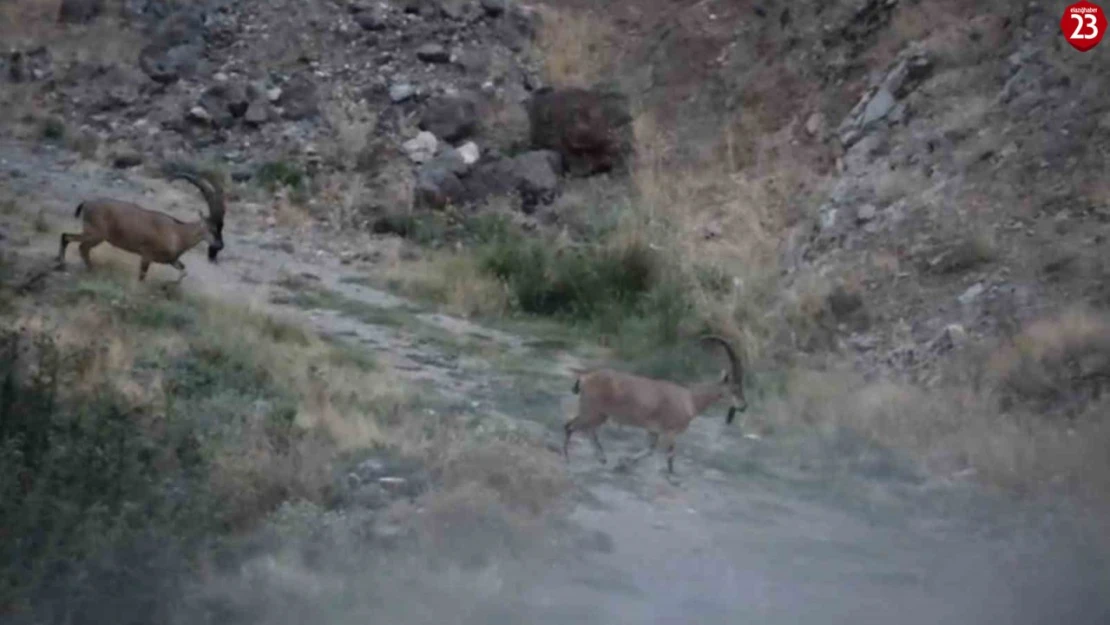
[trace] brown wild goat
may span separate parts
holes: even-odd
[[[605,453],[598,438],[598,428],[610,418],[616,423],[644,428],[649,434],[649,445],[645,450],[622,460],[621,465],[626,467],[653,453],[661,440],[666,451],[668,472],[672,474],[675,451],[675,439],[686,430],[693,418],[727,394],[732,400],[725,422],[731,424],[737,411],[743,412],[748,407],[743,390],[743,370],[732,346],[725,339],[715,336],[706,336],[701,340],[720,344],[728,356],[730,369],[722,371],[720,379],[687,387],[668,381],[644,377],[612,369],[574,370],[579,376],[572,390],[579,394],[578,413],[565,426],[564,456],[569,460],[569,444],[573,431],[589,432],[600,463],[606,464]]]
[[[96,246],[105,241],[118,248],[137,254],[141,258],[139,280],[144,280],[150,264],[154,262],[172,266],[180,272],[178,283],[186,276],[186,269],[178,258],[203,240],[209,244],[208,254],[210,262],[216,263],[216,254],[224,247],[222,235],[226,205],[222,188],[219,183],[191,171],[174,167],[166,169],[169,179],[183,179],[197,187],[205,198],[209,211],[207,216],[201,211],[201,218],[193,222],[184,222],[167,214],[147,209],[133,203],[113,199],[101,198],[84,201],[76,207],[75,217],[83,216],[83,230],[80,234],[65,233],[61,234],[58,261],[59,267],[64,267],[66,249],[69,243],[78,241],[81,256],[88,268],[92,268],[89,252]]]

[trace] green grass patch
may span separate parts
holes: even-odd
[[[560,247],[541,238],[530,238],[518,233],[503,233],[478,248],[481,267],[508,286],[513,310],[526,315],[556,318],[577,325],[585,324],[602,335],[630,337],[656,344],[671,344],[681,336],[684,323],[690,319],[693,308],[687,292],[678,277],[645,242],[637,241],[622,245],[591,244],[574,247]]]

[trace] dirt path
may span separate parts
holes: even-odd
[[[584,440],[573,447],[570,469],[582,496],[571,516],[578,536],[594,536],[547,560],[492,569],[489,575],[451,581],[451,589],[465,597],[463,612],[420,611],[429,593],[399,593],[389,605],[399,623],[443,622],[444,613],[464,623],[919,623],[1099,624],[1110,622],[1110,574],[1105,557],[1077,527],[1060,519],[1060,506],[1017,505],[961,485],[934,484],[920,479],[891,456],[845,470],[835,455],[859,453],[859,442],[846,440],[842,448],[808,440],[752,440],[711,411],[712,418],[698,419],[681,442],[677,484],[662,477],[662,458],[647,459],[629,475],[598,466]],[[227,247],[218,266],[208,264],[201,250],[188,253],[186,288],[247,300],[373,352],[411,382],[436,388],[446,402],[499,415],[557,443],[560,424],[573,404],[566,367],[576,363],[575,355],[532,347],[528,338],[425,312],[404,300],[348,280],[356,272],[332,255],[309,246],[283,244],[281,233],[264,229],[258,216],[228,214]],[[55,151],[0,143],[0,181],[18,196],[23,210],[41,209],[65,224],[80,198],[99,194],[144,201],[164,209],[194,205],[190,190],[78,163]],[[301,304],[274,302],[297,294],[288,288],[291,275],[343,305],[306,310]],[[640,448],[644,435],[615,429],[601,434],[611,459]],[[48,261],[56,242],[43,234],[26,243]],[[352,616],[319,610],[329,622],[356,622]],[[149,280],[173,279],[172,269],[153,268]],[[492,352],[515,363],[510,370],[482,355]],[[81,265],[74,252],[71,271]]]

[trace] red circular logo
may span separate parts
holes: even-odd
[[[1086,0],[1068,6],[1065,10],[1061,20],[1061,29],[1068,43],[1081,52],[1085,52],[1094,48],[1102,39],[1107,26],[1107,18],[1101,7]]]

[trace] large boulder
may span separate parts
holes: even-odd
[[[598,173],[625,170],[633,146],[631,116],[627,97],[617,92],[578,88],[555,89],[543,88],[536,92],[530,102],[529,113],[532,146],[537,149],[553,150],[559,153],[568,172],[574,176],[586,176]]]
[[[419,128],[432,133],[438,137],[450,142],[454,142],[467,138],[475,131],[478,121],[478,108],[476,103],[472,98],[461,96],[448,96],[432,100],[425,109],[419,122]]]
[[[479,163],[462,181],[464,189],[463,201],[472,203],[483,201],[495,196],[518,194],[521,201],[521,210],[530,212],[540,205],[551,202],[558,194],[560,185],[559,175],[562,170],[562,159],[558,153],[548,150],[539,150],[521,154],[511,158],[495,159]]]
[[[100,15],[103,9],[104,0],[62,0],[59,6],[58,21],[65,23],[86,23],[91,21]]]
[[[451,203],[458,203],[465,196],[465,189],[459,177],[466,174],[468,166],[462,156],[455,149],[449,149],[420,167],[417,172],[414,193],[414,204],[416,208],[425,208],[440,209]]]

